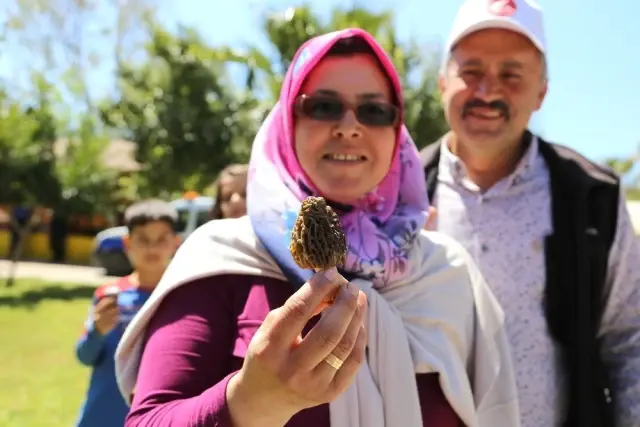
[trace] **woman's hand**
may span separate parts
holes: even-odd
[[[270,312],[250,343],[242,370],[230,380],[227,389],[227,399],[234,427],[282,426],[295,414],[304,409],[332,401],[349,386],[365,357],[366,333],[363,324],[366,307],[366,296],[354,285],[349,283],[333,269],[317,273],[279,308]],[[305,337],[301,338],[301,332],[311,317],[322,311],[321,318]]]

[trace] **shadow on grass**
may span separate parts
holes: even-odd
[[[75,286],[63,286],[55,284],[50,284],[37,289],[29,289],[15,295],[0,295],[0,307],[20,307],[31,308],[44,301],[71,301],[81,299],[87,300],[92,298],[95,288],[88,286],[81,285]],[[4,284],[0,281],[0,287]],[[20,287],[19,283],[14,286]]]

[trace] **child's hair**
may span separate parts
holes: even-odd
[[[130,206],[125,212],[124,217],[126,226],[130,234],[137,226],[143,226],[151,222],[158,221],[167,222],[175,232],[178,219],[178,214],[175,208],[169,203],[165,201],[157,199],[150,199],[138,202]]]
[[[221,208],[223,201],[220,195],[221,193],[221,180],[226,177],[232,177],[247,176],[249,167],[249,164],[231,164],[224,168],[219,174],[214,184],[216,188],[216,200],[210,212],[210,220],[223,219],[222,209]]]

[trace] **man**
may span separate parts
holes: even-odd
[[[449,37],[440,78],[440,88],[450,133],[421,152],[433,204],[439,214],[430,226],[459,240],[474,258],[505,311],[518,385],[523,427],[571,426],[580,427],[640,426],[640,250],[616,175],[564,147],[549,144],[526,130],[532,114],[540,108],[547,92],[546,44],[541,8],[532,0],[509,1],[467,0],[460,7]]]

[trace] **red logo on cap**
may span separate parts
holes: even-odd
[[[511,16],[516,12],[516,0],[489,0],[488,10],[491,13],[498,16],[502,16],[506,17]]]

